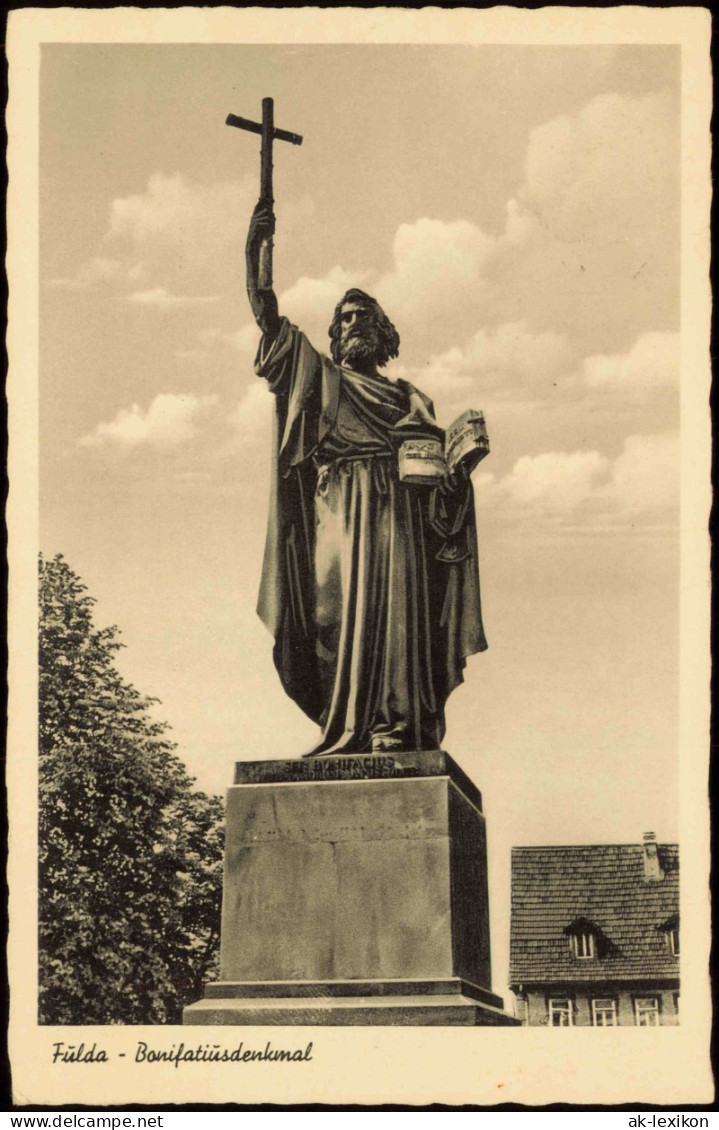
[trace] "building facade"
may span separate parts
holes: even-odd
[[[581,846],[515,847],[512,853],[512,897],[510,947],[510,987],[517,998],[517,1016],[528,1026],[656,1026],[679,1023],[679,855],[677,845],[657,844],[653,833],[646,833],[642,844]]]

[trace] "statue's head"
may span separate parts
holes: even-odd
[[[379,367],[386,365],[389,360],[398,356],[400,339],[396,329],[375,299],[358,288],[353,288],[347,291],[336,307],[329,331],[331,356],[335,362],[361,368],[373,365]]]

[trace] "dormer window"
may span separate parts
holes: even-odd
[[[679,956],[680,952],[680,944],[679,919],[678,915],[674,915],[659,926],[659,930],[663,932],[665,936],[668,949],[673,956]]]
[[[578,960],[587,961],[601,957],[606,949],[606,941],[599,927],[586,918],[582,917],[573,921],[564,931],[569,938],[572,956]]]
[[[588,932],[580,932],[572,935],[572,945],[574,956],[579,959],[593,959],[596,955],[596,945],[594,933]]]

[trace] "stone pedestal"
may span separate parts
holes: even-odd
[[[205,999],[184,1009],[184,1024],[393,1024],[490,1025],[517,1023],[503,1012],[502,1000],[491,993],[485,824],[479,791],[446,753],[439,751],[237,763],[235,783],[228,793],[220,981],[206,987]]]

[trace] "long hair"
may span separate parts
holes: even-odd
[[[383,367],[389,360],[398,356],[400,341],[399,334],[376,300],[359,288],[350,288],[336,306],[332,321],[328,331],[330,339],[330,350],[333,361],[340,363],[339,343],[341,330],[341,311],[344,304],[350,301],[361,303],[371,309],[374,317],[378,335],[378,351],[376,361],[377,367]]]

